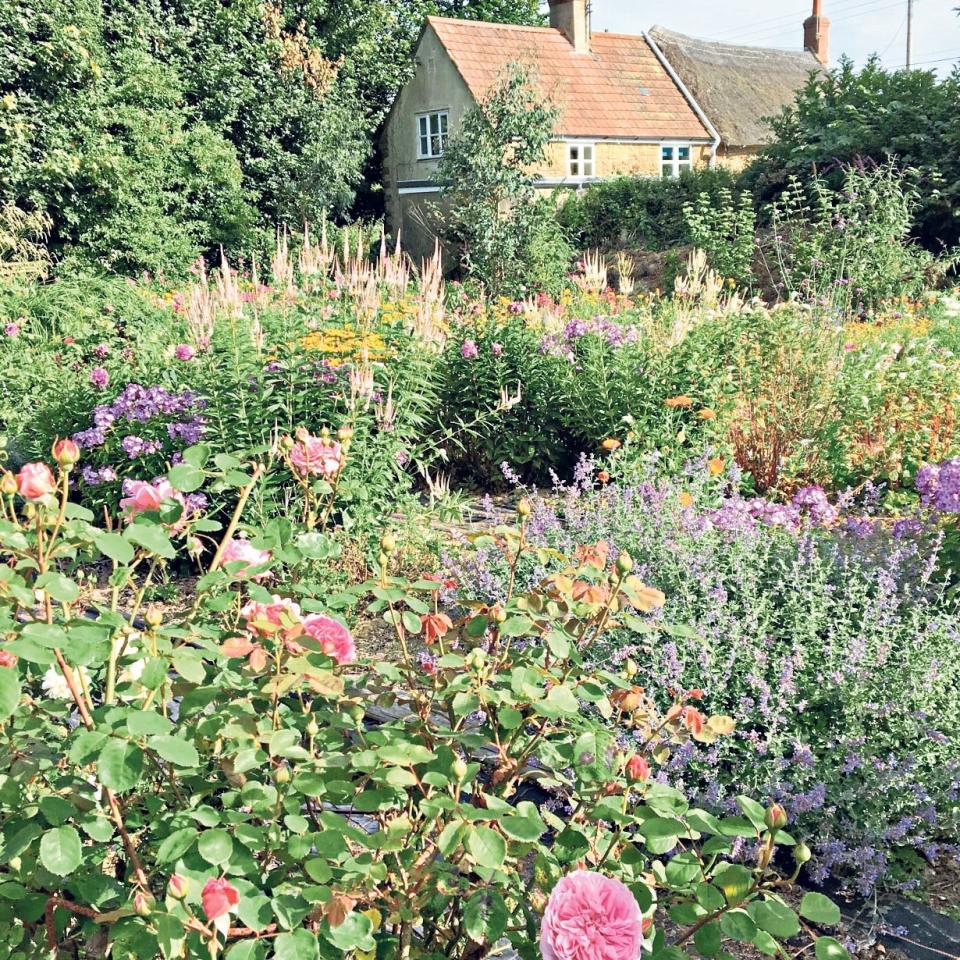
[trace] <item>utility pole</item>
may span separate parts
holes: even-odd
[[[913,46],[912,42],[913,36],[913,18],[914,0],[907,0],[907,15],[906,54],[906,69],[908,72],[912,69],[913,53]]]

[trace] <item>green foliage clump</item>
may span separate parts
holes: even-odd
[[[560,211],[560,219],[580,248],[637,246],[646,249],[660,250],[692,242],[684,211],[686,205],[697,201],[705,193],[716,203],[724,190],[733,191],[735,183],[735,177],[725,168],[686,170],[677,178],[621,177],[592,184],[584,190],[570,194]]]
[[[742,193],[735,199],[731,191],[725,187],[719,189],[715,195],[700,193],[694,201],[683,206],[691,244],[705,252],[711,266],[721,277],[733,279],[740,286],[749,287],[753,278],[756,247],[756,214],[751,195]]]
[[[955,120],[960,112],[960,76],[955,72],[941,80],[931,71],[886,71],[877,60],[871,60],[859,71],[846,59],[835,69],[813,76],[792,105],[772,121],[772,139],[757,163],[746,170],[742,184],[754,190],[760,202],[771,199],[787,187],[791,174],[807,184],[813,170],[825,177],[833,187],[840,189],[846,165],[869,160],[881,166],[891,160],[900,167],[918,170],[922,185],[917,211],[916,236],[932,252],[960,243],[960,130]]]
[[[542,101],[526,69],[512,63],[484,101],[467,114],[456,137],[449,143],[440,164],[438,178],[442,184],[443,218],[449,238],[459,246],[461,263],[466,274],[482,282],[491,294],[516,296],[538,291],[558,292],[573,254],[556,219],[552,199],[536,195],[537,166],[544,162],[557,115],[556,109]]]

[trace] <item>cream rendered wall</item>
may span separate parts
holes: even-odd
[[[659,177],[661,173],[661,143],[640,143],[598,140],[594,142],[584,138],[576,138],[581,142],[594,143],[594,176],[603,178],[626,175]],[[544,178],[552,180],[567,179],[569,175],[568,154],[568,140],[558,140],[550,143],[547,164],[543,170]],[[694,167],[709,165],[710,145],[691,144]]]
[[[386,203],[389,226],[394,234],[401,229],[403,245],[414,258],[429,256],[433,251],[436,235],[436,224],[430,208],[438,201],[437,193],[414,193],[400,196],[398,184],[404,181],[428,181],[434,179],[438,164],[436,160],[422,160],[417,158],[417,114],[448,110],[448,137],[455,135],[465,114],[476,104],[474,99],[433,29],[428,24],[415,53],[416,65],[414,75],[399,93],[388,118],[381,141],[384,157]]]

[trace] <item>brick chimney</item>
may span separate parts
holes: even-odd
[[[825,67],[829,61],[829,34],[830,20],[822,15],[822,0],[813,0],[813,9],[812,14],[804,23],[804,47]]]
[[[578,53],[590,53],[590,22],[588,6],[588,0],[549,0],[551,27],[558,29],[565,35]]]

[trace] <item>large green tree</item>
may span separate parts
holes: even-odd
[[[960,242],[960,85],[960,68],[943,80],[930,71],[886,71],[875,58],[858,71],[850,61],[843,61],[838,68],[812,78],[798,96],[795,103],[772,121],[774,139],[745,178],[762,200],[780,192],[792,174],[806,181],[813,171],[842,182],[844,165],[866,161],[880,164],[892,159],[901,167],[917,170],[922,200],[917,212],[918,234],[930,249]]]

